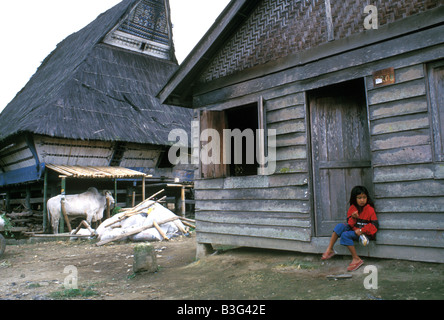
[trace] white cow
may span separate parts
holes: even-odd
[[[106,199],[110,199],[110,206],[114,205],[114,199],[110,191],[105,191],[101,195],[96,188],[90,187],[86,192],[75,195],[65,195],[65,211],[68,216],[86,216],[86,221],[89,223],[98,221],[102,219],[104,210],[106,207]],[[62,196],[58,195],[49,199],[47,202],[47,208],[50,221],[54,234],[58,233],[59,220],[62,216],[61,209],[61,200]]]

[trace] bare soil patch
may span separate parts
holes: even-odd
[[[368,300],[377,299],[444,299],[444,265],[438,264],[364,258],[366,265],[375,265],[378,272],[378,289],[365,289],[364,281],[369,274],[364,273],[364,266],[351,274],[352,278],[341,280],[328,280],[327,276],[333,274],[345,274],[350,257],[337,256],[326,262],[321,261],[319,255],[304,254],[292,252],[246,248],[221,251],[197,261],[195,257],[196,246],[195,236],[179,237],[166,242],[151,243],[156,248],[159,270],[155,273],[134,274],[132,268],[135,243],[114,243],[99,247],[92,241],[63,241],[13,245],[8,245],[5,253],[0,259],[0,300],[41,300],[64,299],[119,300],[216,300],[222,299],[235,300],[245,299],[252,300],[337,299],[345,300],[352,299]],[[71,297],[63,296],[65,279],[69,274],[64,272],[66,266],[75,266],[78,272],[78,286],[81,294]]]

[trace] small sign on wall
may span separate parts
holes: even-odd
[[[374,87],[378,87],[386,85],[395,83],[395,77],[394,68],[392,67],[393,68],[388,68],[374,72],[373,75],[373,81]]]

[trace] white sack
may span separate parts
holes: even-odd
[[[152,241],[160,241],[162,240],[161,236],[158,231],[154,228],[150,228],[141,232],[130,237],[130,240],[135,242]]]
[[[122,235],[128,232],[127,229],[117,228],[115,229],[108,230],[103,233],[99,239],[101,240],[99,241],[104,241],[108,240],[113,239],[118,236]],[[119,240],[123,240],[122,241],[126,239],[128,237],[125,237]]]

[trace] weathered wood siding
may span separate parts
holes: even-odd
[[[287,240],[309,242],[312,238],[310,209],[309,174],[307,152],[307,141],[305,109],[305,95],[302,91],[274,98],[270,97],[264,101],[267,129],[276,129],[276,173],[269,176],[250,176],[195,180],[196,196],[196,214],[199,242],[215,242],[223,243],[236,241],[240,238],[248,239],[258,246],[267,246],[266,241],[278,241],[282,247]]]
[[[35,145],[39,158],[40,162],[45,163],[61,165],[97,166],[108,166],[113,153],[113,142],[95,141],[87,141],[67,139],[61,139],[35,135]]]
[[[130,168],[135,168],[139,167],[146,168],[155,168],[159,160],[160,155],[163,147],[151,147],[151,148],[146,145],[128,143],[126,147],[121,161],[119,166]]]
[[[371,147],[373,156],[374,176],[374,185],[378,216],[380,220],[380,230],[377,241],[378,249],[383,254],[388,255],[400,246],[413,248],[409,254],[421,257],[421,249],[426,247],[435,252],[437,260],[443,254],[444,242],[444,163],[434,162],[432,142],[431,123],[428,102],[427,76],[425,72],[425,65],[421,63],[395,69],[396,84],[374,88],[370,76],[367,81],[368,99],[371,133]]]
[[[14,141],[2,148],[0,152],[1,166],[3,172],[7,172],[37,165],[35,159],[30,149],[29,148],[24,136],[20,136]]]
[[[363,255],[427,261],[444,262],[444,164],[434,156],[433,137],[426,69],[426,63],[444,58],[443,25],[436,22],[441,10],[437,9],[425,18],[418,16],[371,34],[356,35],[348,41],[337,40],[272,63],[257,66],[218,78],[206,78],[206,82],[196,86],[193,96],[193,105],[196,109],[225,110],[263,99],[266,112],[267,129],[277,129],[277,168],[274,175],[201,179],[195,182],[196,200],[197,240],[203,243],[214,243],[315,252],[322,252],[328,244],[329,237],[319,237],[315,232],[312,155],[308,125],[307,91],[355,79],[365,79],[372,171],[372,185],[380,227],[376,243],[360,251]],[[396,83],[373,88],[372,73],[389,67],[394,67]],[[414,30],[429,21],[436,21],[428,28]]]

